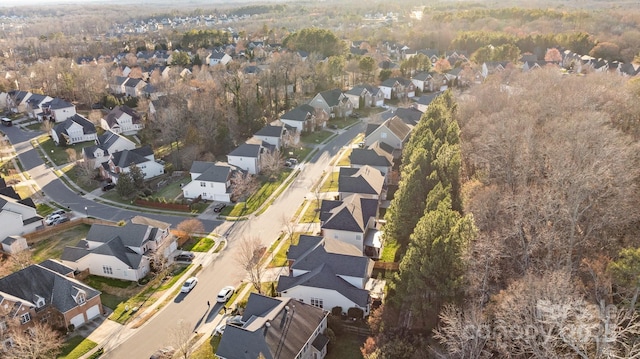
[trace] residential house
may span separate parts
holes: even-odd
[[[485,62],[482,64],[481,75],[485,80],[489,75],[498,72],[502,72],[508,67],[509,63],[508,61],[504,61],[502,62]]]
[[[354,87],[350,91],[345,92],[345,96],[350,100],[354,109],[358,109],[368,107],[381,107],[384,103],[384,95],[380,88],[369,85],[359,85]]]
[[[386,200],[385,175],[380,171],[368,165],[365,165],[359,168],[343,167],[339,168],[338,186],[339,198],[343,199],[353,194],[359,194],[364,197],[380,200]]]
[[[10,255],[19,253],[29,248],[26,239],[21,236],[11,235],[13,236],[8,236],[1,242],[2,246],[2,251]]]
[[[188,199],[201,198],[205,200],[231,202],[231,181],[233,174],[237,169],[235,167],[225,163],[218,163],[199,161],[194,161],[190,169],[191,181],[182,187],[183,196]]]
[[[382,142],[394,148],[394,158],[399,158],[401,151],[410,135],[412,127],[406,124],[403,120],[396,116],[394,116],[379,125],[372,124],[368,125],[365,134],[365,146],[370,146],[377,141]]]
[[[364,254],[379,250],[381,246],[377,247],[372,243],[365,243],[365,239],[369,231],[377,228],[376,222],[378,205],[379,201],[376,199],[368,198],[358,194],[354,194],[339,200],[322,200],[320,210],[321,232],[324,237],[339,240],[352,245],[359,249],[363,255]]]
[[[116,76],[115,78],[110,85],[111,92],[116,95],[124,95],[125,93],[125,84],[128,80],[128,77],[124,76]]]
[[[135,134],[144,127],[141,115],[136,111],[125,105],[120,105],[111,110],[100,122],[101,127],[106,131],[111,131],[115,133],[129,135]]]
[[[312,305],[290,298],[274,298],[251,292],[241,318],[243,325],[227,324],[216,351],[216,357],[223,359],[243,359],[263,357],[267,359],[285,358],[308,359],[322,359],[326,356],[328,339],[324,334],[327,329],[327,317],[329,312]]]
[[[282,147],[283,137],[287,130],[283,125],[276,126],[272,125],[268,125],[258,130],[254,135],[254,137],[261,141],[274,146],[278,151]]]
[[[95,125],[87,119],[80,115],[76,114],[53,127],[50,132],[52,140],[58,145],[63,145],[67,146],[82,142],[93,141],[97,140],[97,133]]]
[[[415,91],[416,85],[410,80],[404,78],[398,77],[390,78],[382,82],[382,84],[378,87],[382,90],[385,99],[402,99],[411,98],[415,96]]]
[[[317,109],[307,104],[303,104],[287,112],[280,117],[280,121],[286,125],[289,126],[299,132],[311,132],[319,128],[324,128],[328,119],[328,113],[321,109]]]
[[[417,51],[418,54],[422,54],[429,58],[432,64],[434,64],[440,59],[440,55],[438,50],[434,49],[425,49],[421,50]]]
[[[210,66],[214,66],[220,64],[225,65],[229,63],[232,59],[226,52],[220,51],[213,51],[208,55],[206,59],[206,63]]]
[[[75,105],[64,100],[59,98],[55,98],[47,103],[42,103],[42,114],[43,112],[42,120],[49,120],[58,123],[65,121],[67,119],[76,115],[76,110]]]
[[[100,167],[103,163],[108,161],[111,154],[121,151],[128,150],[132,150],[136,148],[135,143],[121,135],[107,130],[103,135],[99,136],[96,140],[96,145],[85,147],[83,149],[83,157],[85,161],[92,161],[94,165],[94,169]]]
[[[88,286],[73,278],[73,273],[64,266],[58,263],[44,264],[53,261],[48,260],[40,264],[34,264],[4,277],[0,279],[0,305],[13,306],[12,316],[19,319],[21,324],[26,328],[33,322],[47,322],[55,328],[67,329],[80,327],[103,313],[100,292]]]
[[[14,113],[25,113],[28,109],[28,104],[27,102],[33,94],[28,91],[13,90],[8,92],[8,95],[6,99],[7,103],[7,107]]]
[[[349,158],[351,167],[357,169],[361,168],[365,166],[369,166],[381,172],[385,179],[385,183],[388,183],[388,176],[391,172],[394,164],[393,159],[393,147],[381,142],[377,141],[367,148],[353,148]]]
[[[37,214],[35,204],[30,198],[22,199],[18,199],[0,194],[0,223],[3,223],[0,227],[0,238],[5,238],[12,235],[23,235],[35,231],[38,227],[42,225],[42,217]]]
[[[412,128],[420,121],[424,113],[416,108],[410,107],[406,108],[396,108],[392,115],[384,119],[385,121],[394,116],[396,116],[402,120],[407,125]]]
[[[340,307],[345,316],[350,308],[360,308],[365,316],[369,314],[370,306],[370,298],[369,293],[365,288],[370,279],[374,264],[370,258],[362,256],[360,250],[353,246],[334,239],[315,236],[301,235],[298,244],[290,247],[287,253],[287,257],[289,264],[289,276],[279,276],[276,290],[280,296],[293,298],[328,311],[335,307]]]
[[[133,97],[138,97],[142,95],[147,83],[141,79],[137,78],[129,78],[124,84],[125,95]]]
[[[32,94],[27,102],[28,106],[27,107],[28,117],[31,119],[41,119],[43,115],[42,112],[43,112],[42,108],[43,104],[49,102],[54,99],[50,97],[45,95],[36,94]]]
[[[87,271],[93,275],[132,281],[138,281],[143,278],[149,273],[153,260],[163,261],[169,259],[171,253],[177,249],[177,242],[174,236],[170,234],[170,224],[140,216],[136,216],[123,226],[117,226],[98,224],[93,224],[87,234],[85,239],[72,246],[65,247],[61,256],[61,262],[77,271]]]
[[[315,108],[320,109],[329,114],[330,118],[339,117],[345,117],[352,113],[353,105],[351,102],[340,89],[332,89],[334,90],[329,90],[318,93],[314,98],[309,101],[309,105]]]
[[[258,144],[243,143],[227,155],[227,162],[251,174],[257,174],[261,172],[260,163],[261,155],[263,151],[262,145]]]
[[[150,146],[146,146],[135,149],[119,151],[111,154],[109,160],[103,163],[100,169],[102,177],[106,179],[110,179],[115,183],[117,183],[119,173],[130,173],[130,165],[134,164],[143,171],[145,181],[146,180],[158,176],[164,173],[164,166],[161,164],[155,161],[154,154]]]
[[[422,92],[432,92],[436,90],[436,87],[434,83],[434,79],[432,75],[428,72],[420,72],[413,76],[411,80],[417,89],[418,89]]]
[[[424,113],[427,111],[428,107],[438,96],[442,94],[442,92],[435,92],[437,93],[426,94],[421,96],[415,100],[414,105],[416,109],[422,113]]]

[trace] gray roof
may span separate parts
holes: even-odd
[[[36,301],[36,295],[45,298],[45,305],[51,305],[59,311],[64,313],[78,306],[73,297],[80,290],[85,292],[87,301],[95,297],[100,295],[100,292],[74,279],[65,276],[42,266],[38,265],[31,265],[19,271],[0,279],[0,291],[32,303]]]
[[[343,93],[340,89],[332,89],[334,90],[329,90],[321,92],[319,94],[330,107],[338,106],[340,103],[340,98]]]
[[[11,235],[13,236],[8,236],[0,243],[7,245],[11,245],[15,242],[19,240],[22,237],[18,236],[15,236]]]
[[[418,81],[426,81],[430,79],[432,79],[432,75],[428,72],[421,72],[413,76],[413,80],[414,79]]]
[[[424,113],[414,108],[397,108],[393,114],[403,120],[407,125],[414,126],[419,122],[423,114]],[[387,120],[392,117],[391,113],[390,116],[383,120]]]
[[[56,125],[53,129],[58,135],[63,134],[68,135],[67,130],[75,123],[83,127],[83,134],[89,134],[96,133],[96,128],[94,124],[87,119],[77,114],[75,114],[62,122]]]
[[[384,151],[379,151],[382,153],[379,153],[373,149],[366,149],[354,148],[349,156],[351,165],[365,165],[381,167],[391,167],[393,164],[393,158],[392,154]],[[380,143],[377,140],[376,143]]]
[[[129,167],[133,163],[138,164],[151,161],[145,157],[154,153],[149,146],[144,146],[136,149],[120,151],[112,154],[112,160],[114,164],[118,167],[123,168]]]
[[[380,127],[385,127],[389,129],[397,138],[403,141],[408,137],[411,131],[411,127],[409,127],[400,117],[394,116],[382,124],[381,123]]]
[[[51,270],[60,274],[66,276],[73,273],[74,269],[68,266],[67,266],[60,262],[52,259],[48,259],[38,264],[41,266]]]
[[[418,104],[423,105],[427,105],[427,106],[433,102],[438,96],[442,94],[442,92],[436,92],[436,93],[421,95],[416,101]]]
[[[289,250],[294,252],[286,254],[288,259],[293,261],[292,268],[302,270],[309,271],[323,264],[328,265],[336,275],[341,275],[360,278],[365,278],[369,276],[370,271],[373,267],[373,261],[367,257],[362,256],[361,251],[356,249],[355,246],[346,244],[338,240],[332,239],[322,239],[322,237],[315,237],[309,236],[298,243],[305,249],[309,243],[315,244],[312,248],[308,249],[302,253],[300,249],[293,248],[298,246],[291,246]],[[341,253],[334,252],[337,248]],[[320,238],[319,242],[316,238]]]
[[[203,172],[194,180],[200,181],[226,183],[229,179],[232,173],[232,168],[229,166],[224,166],[213,164]]]
[[[277,126],[267,125],[256,132],[255,135],[259,136],[274,137],[281,137],[283,129],[283,126]]]
[[[62,99],[58,98],[54,98],[53,100],[48,102],[44,104],[43,105],[48,107],[53,110],[58,109],[66,108],[70,107],[74,107],[74,105]]]
[[[284,292],[294,287],[301,286],[325,289],[333,290],[341,294],[355,303],[362,307],[366,307],[369,302],[369,291],[355,287],[337,275],[327,263],[321,263],[312,270],[302,275],[296,277],[288,276],[280,276],[278,280],[277,291]]]
[[[120,237],[123,244],[129,247],[142,247],[148,240],[152,239],[147,234],[153,227],[148,225],[129,222],[122,226],[115,226],[99,224],[93,224],[86,236],[87,241],[106,243],[116,237]]]
[[[223,334],[216,352],[217,356],[229,359],[256,359],[261,353],[266,359],[285,358],[295,358],[309,340],[314,339],[316,329],[325,319],[326,315],[322,309],[314,307],[291,298],[271,298],[251,292],[242,318],[247,322],[242,326],[228,325]]]
[[[260,145],[243,143],[227,155],[230,156],[247,157],[254,158],[258,158],[259,156],[260,151],[261,147]]]
[[[113,126],[118,124],[117,120],[121,118],[123,114],[127,114],[132,117],[132,123],[136,124],[141,122],[141,118],[140,114],[136,111],[125,105],[121,105],[116,107],[109,112],[105,118],[105,121],[108,123],[109,127],[113,127]]]
[[[384,183],[384,176],[379,170],[367,165],[365,165],[360,168],[355,168],[341,167],[339,172],[338,185],[338,192],[343,193],[356,193],[376,195],[381,195]]]
[[[322,223],[322,228],[364,233],[369,219],[376,216],[378,201],[373,199],[364,198],[356,193],[345,198],[341,201],[323,200],[321,204],[320,215],[320,219]]]
[[[280,117],[281,119],[297,121],[306,121],[309,117],[315,113],[315,108],[307,104],[303,104],[289,111]]]

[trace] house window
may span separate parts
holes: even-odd
[[[24,313],[24,314],[20,316],[20,322],[21,324],[25,324],[29,322],[31,320],[30,313]]]
[[[200,186],[202,187],[206,187],[206,183],[204,182],[200,182]]]
[[[77,297],[77,303],[80,305],[84,304],[86,301],[86,297],[84,293],[79,293]]]
[[[319,298],[311,298],[311,305],[322,309],[323,307],[323,299]]]
[[[112,267],[104,265],[103,266],[103,273],[106,274],[111,274],[109,275],[113,274]]]

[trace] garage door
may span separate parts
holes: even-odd
[[[90,320],[100,315],[99,305],[95,305],[90,308],[86,312],[88,320]]]
[[[77,328],[81,326],[85,323],[84,316],[85,315],[81,313],[73,317],[70,321],[70,323],[74,325],[75,328]]]
[[[376,107],[380,107],[384,104],[384,100],[380,100],[378,101],[377,101],[375,105]]]

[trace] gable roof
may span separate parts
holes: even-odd
[[[367,278],[374,264],[370,258],[362,256],[361,250],[350,244],[334,239],[315,236],[307,236],[304,238],[300,235],[300,240],[298,245],[289,247],[291,253],[287,253],[287,259],[294,261],[291,268],[307,271],[313,270],[322,264],[328,265],[336,275],[341,275],[360,278]],[[301,245],[302,248],[293,248]]]
[[[330,107],[338,106],[340,103],[340,98],[343,94],[341,90],[339,89],[333,89],[331,90],[327,90],[319,93],[319,94]]]
[[[194,180],[201,181],[222,183],[226,183],[230,177],[233,170],[230,166],[218,165],[211,163],[206,167],[204,171],[200,172],[201,174]],[[192,166],[193,169],[193,163]]]
[[[34,264],[0,279],[0,295],[6,293],[31,303],[35,302],[37,296],[45,298],[46,304],[50,304],[60,312],[64,313],[78,306],[74,299],[78,292],[82,291],[85,293],[87,301],[95,297],[100,295],[100,292],[74,279],[65,276],[40,265]]]
[[[278,126],[268,125],[263,127],[255,133],[256,136],[275,137],[281,137],[283,129],[283,126]]]
[[[353,232],[365,232],[367,224],[370,218],[376,216],[378,200],[365,198],[358,194],[352,194],[341,201],[327,200],[323,200],[321,204],[320,215],[320,219],[322,223],[322,228],[348,231]]]
[[[38,264],[41,266],[58,273],[65,276],[68,276],[74,272],[74,269],[56,260],[50,259],[48,259]]]
[[[425,94],[421,95],[415,102],[421,105],[423,105],[427,106],[432,102],[440,95],[443,93],[441,92],[435,92],[437,93]]]
[[[349,157],[351,165],[366,165],[380,167],[389,167],[393,165],[393,158],[392,154],[380,149],[378,145],[377,151],[371,148],[364,149],[358,148],[354,148]],[[379,141],[376,141],[376,145],[380,143]]]
[[[382,191],[384,183],[384,176],[379,170],[368,165],[365,165],[360,168],[341,167],[339,171],[338,186],[338,192],[343,193],[356,193],[376,195],[380,195]]]
[[[413,76],[413,80],[414,79],[418,81],[427,81],[433,78],[429,72],[421,72]]]
[[[122,117],[123,114],[128,114],[132,119],[132,123],[136,124],[141,122],[142,117],[138,112],[125,105],[121,105],[112,109],[104,118],[110,128],[118,124],[118,120]]]
[[[302,122],[307,120],[309,116],[315,114],[315,108],[307,104],[303,104],[287,112],[281,116],[281,119],[287,120],[298,121]]]
[[[215,355],[229,359],[250,359],[257,358],[261,353],[266,359],[285,358],[294,358],[303,349],[305,344],[315,335],[315,331],[324,320],[327,314],[321,309],[314,307],[291,298],[272,298],[251,292],[242,319],[247,322],[241,327],[233,325],[227,325]]]
[[[133,163],[138,164],[151,161],[144,156],[147,155],[150,149],[149,145],[144,147],[138,148],[130,150],[125,150],[117,152],[112,154],[112,160],[115,166],[122,168],[127,168]]]
[[[407,125],[411,126],[415,126],[420,120],[423,114],[424,113],[414,108],[397,108],[393,114],[398,117],[404,121]],[[389,117],[390,118],[393,116]]]
[[[66,108],[70,107],[74,107],[74,105],[62,99],[58,98],[54,98],[54,99],[48,102],[43,104],[43,106],[46,106],[53,110],[58,109]]]
[[[261,147],[260,145],[254,144],[243,143],[227,155],[230,156],[247,157],[254,158],[258,158],[260,153]]]
[[[68,130],[74,123],[80,125],[83,129],[83,134],[88,134],[97,133],[96,128],[94,124],[87,119],[80,115],[76,114],[63,121],[56,125],[53,129],[56,133],[68,135]]]
[[[380,127],[385,127],[389,129],[398,139],[402,140],[406,139],[409,135],[411,131],[411,127],[410,127],[401,119],[396,115],[387,120],[380,125]]]

